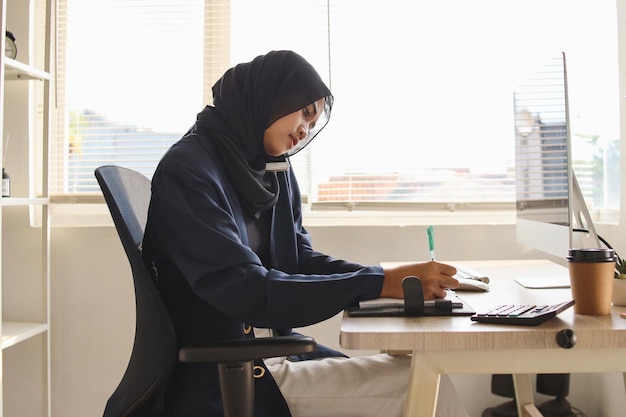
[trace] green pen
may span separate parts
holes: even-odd
[[[434,231],[433,226],[429,226],[427,229],[427,235],[430,254],[431,260],[435,261],[435,256],[434,235]]]

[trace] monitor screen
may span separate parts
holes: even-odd
[[[514,91],[516,202],[517,226],[517,238],[519,242],[555,256],[564,257],[571,246],[570,225],[571,153],[568,113],[567,79],[565,55],[561,53],[549,59],[540,69],[525,80]]]
[[[516,229],[518,242],[563,259],[570,248],[593,247],[602,247],[589,213],[572,167],[572,160],[566,61],[564,53],[559,53],[523,82],[514,90],[516,201]]]

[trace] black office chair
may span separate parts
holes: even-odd
[[[291,336],[225,341],[209,346],[179,348],[172,323],[154,282],[150,271],[143,260],[140,250],[144,234],[151,191],[151,181],[139,172],[116,166],[103,166],[96,169],[95,175],[101,188],[119,236],[130,264],[134,283],[136,303],[136,326],[134,343],[129,363],[121,382],[107,402],[103,417],[155,417],[164,415],[162,400],[165,385],[177,362],[200,363],[218,363],[221,390],[225,417],[249,417],[253,416],[254,390],[253,365],[254,359],[282,356],[311,352],[316,350],[316,340],[305,336]]]

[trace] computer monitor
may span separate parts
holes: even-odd
[[[517,87],[514,91],[516,199],[516,233],[518,242],[564,260],[570,247],[601,247],[573,170],[566,60],[563,52],[548,60],[546,64]],[[569,391],[569,374],[542,375],[537,376],[537,392],[557,396],[554,400],[548,401],[538,406],[544,415],[573,416],[570,405],[565,398]],[[569,282],[568,276],[564,276],[563,282]],[[532,277],[543,281],[546,277]],[[586,232],[573,232],[576,230],[586,230]]]
[[[564,53],[550,58],[544,66],[519,85],[514,91],[516,195],[516,230],[518,242],[560,258],[567,256],[568,249],[575,247],[601,247],[572,168],[572,160],[566,62]],[[586,233],[572,233],[576,230],[586,230]]]

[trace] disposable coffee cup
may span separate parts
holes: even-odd
[[[569,271],[572,295],[575,301],[574,308],[575,313],[586,315],[603,315],[610,314],[613,289],[615,262],[615,254],[613,249],[593,248],[584,248],[582,249],[570,249],[567,258],[569,266]]]

